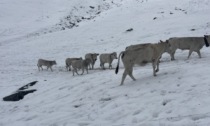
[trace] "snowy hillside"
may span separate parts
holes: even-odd
[[[72,72],[66,71],[65,64],[65,59],[69,57],[84,57],[86,53],[110,53],[115,51],[119,54],[125,47],[133,44],[146,43],[155,43],[160,40],[165,40],[171,37],[186,36],[202,36],[205,34],[210,34],[210,0],[175,0],[171,1],[167,0],[116,0],[118,1],[104,0],[65,0],[61,1],[57,0],[1,0],[0,5],[0,81],[0,94],[1,98],[11,94],[19,88],[32,81],[38,81],[37,84],[29,88],[38,90],[33,93],[26,95],[22,100],[15,102],[10,102],[0,101],[0,126],[206,126],[210,125],[210,101],[209,97],[210,93],[210,80],[209,76],[210,48],[203,47],[201,50],[202,59],[199,59],[197,53],[193,53],[189,60],[187,59],[188,51],[177,50],[175,56],[176,60],[171,62],[169,54],[165,53],[162,57],[160,65],[160,70],[157,74],[157,78],[152,76],[152,67],[150,63],[143,67],[139,66],[134,67],[134,76],[138,80],[134,81],[127,77],[123,86],[119,86],[124,68],[121,61],[118,75],[114,74],[114,69],[110,70],[101,70],[98,59],[95,65],[96,70],[90,70],[89,74],[85,74],[81,76],[72,76]],[[45,70],[39,72],[37,68],[37,60],[40,58],[51,60],[56,60],[57,65],[53,67],[53,72]],[[118,60],[114,60],[112,65],[115,69]],[[126,31],[132,27],[133,31]]]

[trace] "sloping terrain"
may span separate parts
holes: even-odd
[[[36,92],[26,95],[23,100],[16,102],[10,102],[0,101],[0,126],[21,126],[25,125],[40,126],[104,126],[110,125],[119,126],[181,126],[195,126],[199,125],[206,126],[210,124],[210,114],[209,103],[210,85],[209,72],[210,52],[209,48],[204,47],[201,51],[202,58],[200,60],[195,52],[190,59],[187,59],[188,51],[177,50],[175,57],[176,61],[170,61],[170,57],[167,53],[162,56],[160,67],[157,77],[153,77],[151,64],[141,67],[138,66],[134,67],[134,75],[137,80],[133,81],[127,76],[124,86],[119,86],[124,69],[121,61],[120,70],[117,76],[113,70],[101,70],[98,59],[95,65],[96,70],[90,70],[89,74],[85,74],[81,76],[72,76],[72,72],[65,71],[65,59],[68,57],[83,57],[88,52],[107,53],[115,51],[119,54],[127,45],[151,42],[155,43],[160,40],[165,40],[171,37],[184,36],[202,36],[205,34],[210,34],[210,19],[209,14],[210,10],[209,6],[210,0],[176,0],[172,1],[162,0],[124,0],[113,3],[110,1],[100,1],[97,3],[92,0],[84,2],[67,0],[60,2],[55,0],[51,1],[32,0],[28,2],[24,0],[18,1],[15,5],[14,0],[3,0],[0,4],[0,10],[5,12],[0,15],[1,24],[0,43],[0,96],[3,97],[12,93],[27,83],[34,81],[38,81],[38,83],[29,89],[36,89]],[[56,60],[57,65],[53,67],[53,72],[45,70],[39,72],[37,68],[37,60],[40,58],[52,60]],[[77,23],[78,27],[68,28],[69,25],[65,25],[66,19],[70,12],[76,15],[80,15],[76,19],[84,17],[89,18],[93,16],[90,20],[83,20]],[[100,5],[104,7],[101,12],[97,9],[90,14],[83,14],[97,5]],[[88,10],[77,12],[71,10],[75,7],[80,7],[89,8]],[[54,29],[61,22],[61,30]],[[22,17],[15,16],[15,11],[19,13]],[[115,67],[118,61],[114,59],[113,66]],[[104,2],[110,3],[106,9]],[[133,28],[133,31],[128,32],[125,30]],[[22,8],[16,8],[24,5],[29,5]],[[31,33],[40,33],[37,35],[31,35]],[[36,21],[38,16],[41,21]],[[34,18],[30,15],[34,12]],[[47,32],[42,32],[44,28]]]

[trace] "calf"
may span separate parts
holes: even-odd
[[[197,52],[197,53],[200,59],[201,57],[200,49],[206,44],[207,48],[209,45],[210,39],[210,35],[206,35],[203,37],[179,37],[169,38],[169,40],[168,40],[171,46],[170,49],[170,53],[169,51],[171,58],[171,60],[175,60],[174,55],[177,49],[185,50],[189,50],[188,58],[189,60],[189,56],[190,58],[192,51]]]
[[[133,75],[133,67],[135,64],[139,64],[140,65],[144,64],[148,62],[152,62],[153,70],[153,75],[156,76],[156,72],[160,71],[159,70],[159,60],[162,54],[163,53],[169,48],[169,44],[167,40],[166,42],[162,42],[155,44],[143,44],[142,47],[138,48],[134,50],[129,50],[123,51],[119,54],[117,67],[115,71],[116,75],[118,73],[119,65],[120,55],[125,68],[122,78],[121,83],[122,86],[123,84],[125,79],[128,74],[133,80],[136,80]]]
[[[78,58],[68,58],[65,60],[66,66],[67,71],[71,71],[71,67],[72,61],[77,60],[82,60],[82,57]]]
[[[94,53],[89,53],[85,55],[85,59],[89,59],[90,61],[89,67],[90,69],[94,69],[94,65],[97,59],[97,56],[100,54]],[[92,66],[92,67],[91,68],[91,66]]]
[[[84,70],[85,68],[88,75],[88,67],[91,62],[89,59],[84,59],[86,60],[76,60],[72,61],[73,75],[74,77],[74,73],[75,71],[77,75],[79,75],[77,71],[78,69],[82,69],[82,74],[80,74],[81,76],[84,72]]]
[[[105,63],[109,63],[109,69],[113,68],[112,67],[112,65],[111,65],[114,59],[117,59],[117,53],[115,52],[111,53],[109,53],[101,54],[99,58],[100,58],[100,65],[102,69],[105,69],[104,65]]]
[[[57,64],[55,60],[51,61],[42,59],[39,59],[37,64],[39,72],[40,70],[40,66],[43,71],[42,65],[43,66],[47,66],[47,71],[49,67],[51,70],[52,71],[53,71],[52,68],[52,66]]]

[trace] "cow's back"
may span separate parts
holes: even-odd
[[[85,55],[85,59],[92,59],[91,54],[92,53],[88,53]]]
[[[204,38],[200,37],[176,37],[178,38],[173,38],[169,39],[169,42],[171,46],[171,48],[177,48],[183,50],[187,50],[185,49],[189,50],[190,49],[195,50],[199,50],[203,47],[204,43]]]
[[[81,69],[82,68],[82,64],[83,60],[73,60],[72,63],[72,67],[75,68]]]
[[[38,61],[38,65],[42,66],[41,65],[49,66],[50,65],[48,60],[40,59]]]
[[[109,53],[105,54],[101,54],[99,57],[100,61],[103,62],[107,62],[108,59],[109,61],[110,57],[111,54],[107,54]]]
[[[152,44],[150,43],[144,43],[142,44],[131,45],[127,47],[126,46],[126,50],[132,50],[141,49],[146,47]]]
[[[129,64],[129,62],[132,64],[141,64],[145,62],[150,62],[152,59],[153,53],[154,51],[152,47],[151,46],[147,46],[144,48],[140,48],[133,50],[128,50],[124,51],[124,52],[122,56],[122,60],[124,64]]]

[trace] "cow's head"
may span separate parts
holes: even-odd
[[[118,53],[115,52],[111,53],[111,59],[117,59],[117,54]]]
[[[169,40],[166,40],[165,42],[161,40],[160,39],[160,44],[161,44],[165,47],[165,51],[163,52],[167,52],[170,53],[171,51],[171,46],[169,42]]]
[[[55,60],[52,62],[54,66],[55,65],[57,64]]]
[[[97,53],[93,53],[92,55],[91,53],[92,60],[95,62],[97,60],[97,56],[100,54]]]

